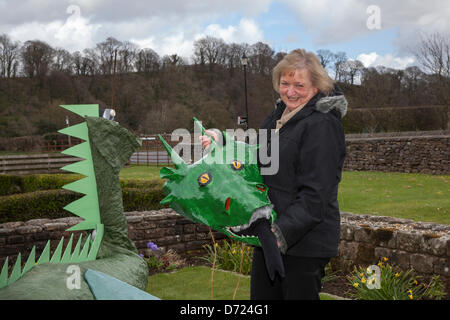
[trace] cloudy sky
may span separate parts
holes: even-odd
[[[350,59],[360,59],[367,66],[382,65],[395,68],[404,68],[415,63],[409,48],[414,46],[422,34],[437,32],[450,35],[450,0],[419,1],[415,0],[344,0],[340,1],[320,0],[131,0],[124,1],[114,0],[0,0],[0,34],[6,33],[13,39],[23,42],[37,39],[45,41],[55,47],[62,47],[72,52],[89,48],[111,36],[122,41],[131,41],[142,47],[151,48],[161,55],[176,53],[186,58],[191,58],[194,41],[207,35],[219,37],[228,43],[234,42],[251,44],[261,41],[270,45],[276,52],[302,48],[312,51],[327,49],[333,52],[344,51]]]

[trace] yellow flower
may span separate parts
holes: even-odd
[[[388,260],[388,258],[387,257],[383,257],[384,262],[387,262]]]
[[[366,279],[363,277],[361,280],[361,281],[363,284],[366,283]]]
[[[412,282],[416,285],[418,285],[418,281],[416,280],[415,280]]]
[[[234,248],[232,251],[232,254],[235,254],[236,252],[236,250]]]
[[[407,291],[409,292],[408,293],[411,295],[413,294],[411,293],[413,293],[411,289]]]
[[[395,273],[395,275],[393,276],[398,277],[401,275],[398,273],[399,272]]]
[[[377,265],[380,267],[384,266],[383,265],[382,261],[381,263],[380,261]]]
[[[411,294],[410,296],[409,294],[409,298],[412,300],[413,299],[413,295]]]
[[[361,278],[362,277],[365,275],[362,273],[359,274]]]
[[[359,285],[359,284],[355,282],[353,285],[356,289]]]

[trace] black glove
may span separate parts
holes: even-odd
[[[258,236],[263,250],[265,262],[268,274],[271,281],[274,281],[277,273],[282,280],[285,276],[285,272],[280,250],[277,244],[276,238],[271,229],[271,226],[269,220],[262,218],[252,223],[249,228],[246,229],[236,234],[241,235],[251,235]]]

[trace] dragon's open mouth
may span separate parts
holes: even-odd
[[[253,237],[257,236],[250,233],[246,233],[246,230],[249,229],[253,222],[257,221],[259,219],[264,218],[268,220],[272,219],[271,218],[272,208],[269,206],[266,206],[259,208],[254,211],[250,219],[248,224],[238,225],[239,226],[226,227],[227,230],[234,235],[241,237]]]

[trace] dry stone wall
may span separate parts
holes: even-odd
[[[381,216],[359,215],[341,212],[341,239],[339,247],[339,256],[331,260],[335,268],[346,271],[351,271],[354,265],[361,265],[365,266],[377,263],[381,258],[386,257],[393,263],[406,270],[412,268],[420,274],[427,275],[438,275],[447,283],[446,287],[450,289],[450,226]],[[203,225],[193,223],[176,213],[171,209],[164,209],[156,211],[130,212],[125,213],[127,219],[129,236],[134,242],[141,253],[147,250],[147,243],[151,241],[166,249],[174,249],[180,253],[197,252],[204,252],[201,247],[205,244],[211,244],[211,237],[209,228]],[[42,251],[47,241],[51,239],[52,251],[56,248],[59,239],[64,235],[67,244],[71,233],[64,231],[80,222],[80,218],[72,217],[51,220],[47,219],[38,219],[25,222],[13,222],[0,224],[0,265],[10,255],[10,266],[20,251],[24,262],[32,247],[36,245],[38,255]],[[216,240],[226,238],[223,234],[216,232],[212,232]],[[75,240],[77,238],[81,232],[76,232]]]
[[[449,147],[450,135],[447,131],[441,134],[413,135],[410,132],[409,135],[399,134],[398,136],[369,134],[363,135],[346,135],[347,154],[344,164],[344,170],[365,171],[399,172],[412,173],[439,174],[450,174],[450,149]]]

